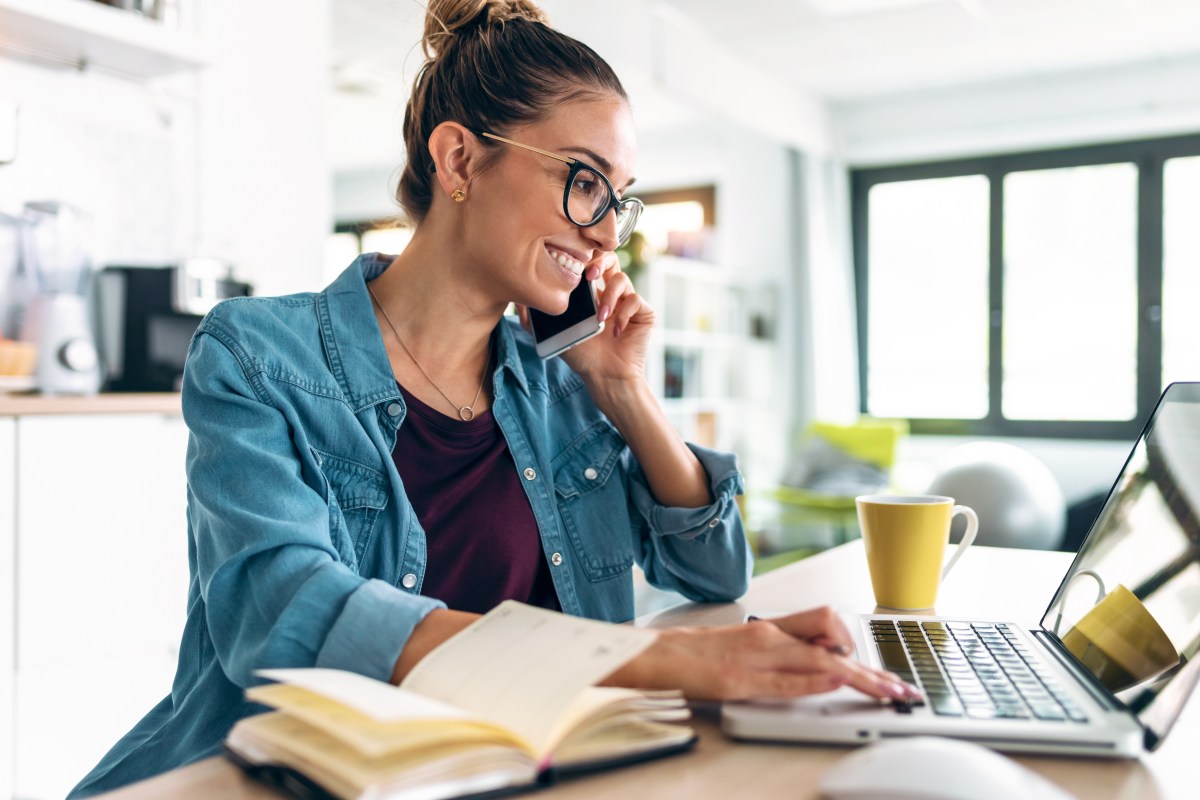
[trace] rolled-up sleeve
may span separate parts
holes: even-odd
[[[635,463],[630,471],[629,492],[633,515],[645,522],[642,527],[640,563],[649,581],[660,588],[676,591],[692,600],[703,602],[724,602],[736,599],[746,592],[753,566],[753,561],[736,498],[745,488],[733,454],[712,450],[689,443],[690,448],[707,472],[713,503],[695,508],[668,507],[657,503],[639,466]]]
[[[195,336],[184,377],[182,409],[191,433],[187,458],[189,527],[193,538],[195,575],[205,608],[205,618],[221,667],[233,683],[246,687],[255,682],[253,671],[260,668],[313,666],[338,667],[387,681],[413,628],[433,609],[445,606],[436,600],[406,593],[384,581],[365,578],[340,559],[330,531],[330,512],[326,496],[305,481],[294,428],[284,411],[272,405],[262,377],[247,367],[232,339],[213,323]]]

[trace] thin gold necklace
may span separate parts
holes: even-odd
[[[479,401],[490,365],[490,347],[489,345],[487,359],[478,390],[470,405],[459,406],[445,394],[420,364],[401,338],[394,324],[368,283],[367,288],[372,299],[391,329],[396,340],[410,359],[427,380],[457,413],[462,421],[472,421],[476,416],[474,407]]]

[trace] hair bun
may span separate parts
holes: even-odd
[[[465,33],[471,29],[494,25],[501,26],[511,20],[521,20],[549,25],[549,18],[532,0],[428,0],[422,44],[426,57],[433,59],[442,52],[448,39]]]

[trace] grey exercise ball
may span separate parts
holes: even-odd
[[[976,544],[1049,550],[1059,547],[1065,528],[1065,506],[1062,492],[1054,475],[1042,461],[1027,451],[1014,445],[996,442],[972,442],[955,448],[939,461],[937,474],[928,489],[929,493],[953,497],[956,503],[974,508],[980,521]],[[960,517],[954,520],[951,539],[957,542],[965,528],[965,521]]]

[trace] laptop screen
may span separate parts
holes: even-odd
[[[1147,747],[1155,747],[1176,720],[1200,675],[1196,659],[1200,644],[1200,383],[1174,384],[1167,387],[1041,622],[1044,630],[1057,637],[1072,655],[1137,716],[1147,731]]]

